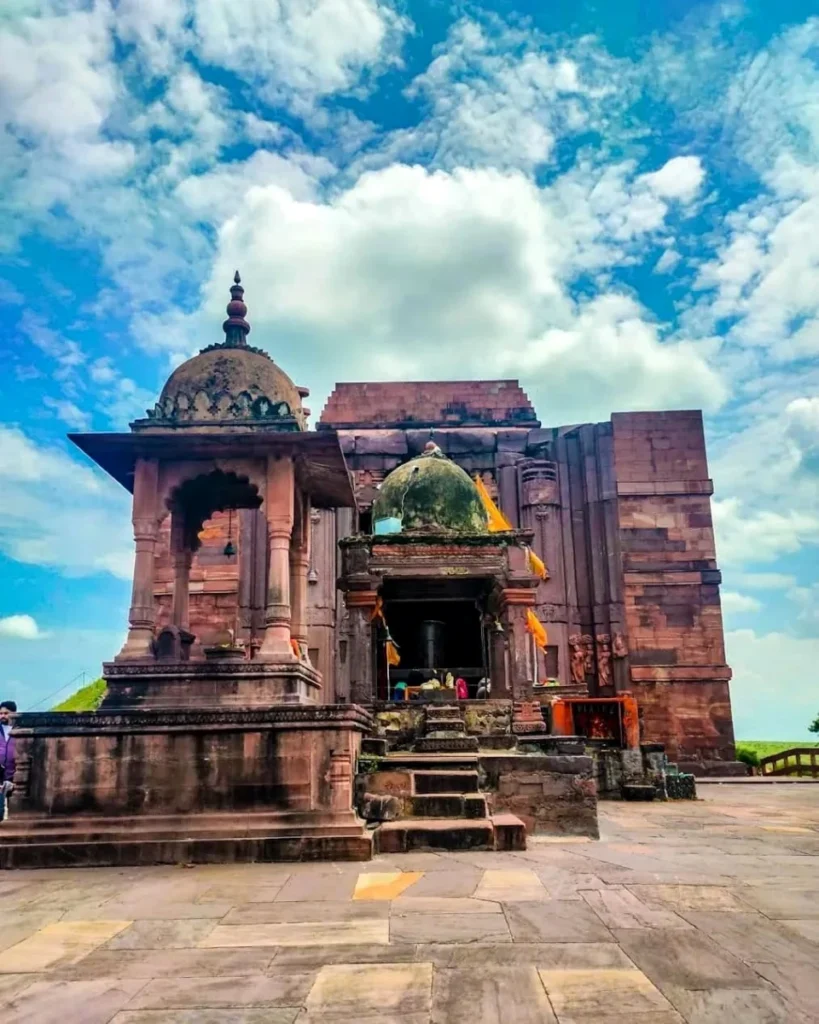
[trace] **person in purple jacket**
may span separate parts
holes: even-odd
[[[8,799],[14,789],[14,778],[16,767],[16,757],[15,742],[12,733],[12,717],[17,711],[17,706],[15,702],[10,700],[0,702],[0,823],[8,818]]]

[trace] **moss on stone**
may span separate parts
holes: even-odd
[[[430,533],[455,533],[488,534],[488,521],[478,490],[468,474],[455,463],[436,451],[419,456],[399,467],[387,476],[373,505],[373,519],[397,518],[402,520],[402,530]]]

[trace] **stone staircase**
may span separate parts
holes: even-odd
[[[401,795],[405,817],[381,824],[374,833],[375,851],[390,854],[427,850],[524,850],[526,846],[526,829],[521,820],[511,814],[489,815],[485,796],[480,791],[477,769],[451,769],[445,762],[437,764],[434,756],[429,756],[428,767],[405,769],[409,790]],[[391,757],[385,758],[387,771]]]
[[[415,750],[420,753],[478,753],[478,737],[466,735],[463,709],[459,705],[440,704],[432,703],[425,708],[425,736],[415,742]]]

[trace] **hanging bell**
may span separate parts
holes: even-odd
[[[230,558],[234,557],[236,554],[236,548],[231,539],[229,539],[224,548],[223,551],[224,556]]]

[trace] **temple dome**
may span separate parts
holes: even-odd
[[[303,393],[266,353],[253,348],[216,345],[203,351],[174,370],[164,387],[151,417],[156,424],[216,424],[235,421],[248,425],[257,424],[299,430],[304,429]]]
[[[453,532],[479,534],[488,533],[487,516],[477,488],[467,473],[444,455],[436,445],[430,443],[423,454],[398,467],[386,477],[373,504],[373,522],[392,518],[401,519],[401,532]]]
[[[136,422],[135,428],[191,426],[204,427],[233,427],[289,430],[304,430],[308,411],[302,407],[302,399],[310,392],[296,386],[283,370],[261,349],[249,347],[246,340],[251,328],[245,319],[247,312],[240,277],[237,270],[227,308],[228,318],[224,321],[225,342],[209,346],[174,370],[165,385],[154,409],[148,411],[148,419]]]

